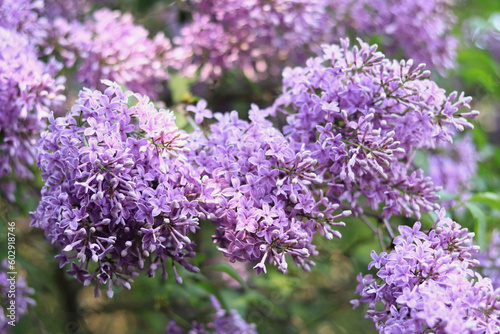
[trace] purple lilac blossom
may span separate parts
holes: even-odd
[[[296,265],[307,271],[314,262],[309,258],[317,254],[312,238],[317,232],[329,239],[336,237],[340,238],[340,233],[332,228],[345,225],[335,220],[349,215],[350,211],[337,212],[339,205],[331,202],[324,196],[322,178],[315,173],[317,161],[308,150],[293,151],[286,138],[267,121],[263,117],[264,112],[253,105],[250,114],[250,122],[239,119],[236,111],[224,114],[216,113],[213,117],[218,121],[211,125],[209,135],[200,130],[192,133],[189,141],[191,149],[190,160],[197,165],[198,173],[213,180],[214,196],[212,200],[205,203],[204,208],[208,217],[216,222],[216,232],[214,239],[222,252],[231,262],[240,261],[247,261],[253,264],[258,273],[266,272],[266,264],[276,265],[281,272],[286,273],[288,265],[286,257],[291,257]]]
[[[25,276],[19,273],[14,276],[8,274],[11,270],[8,269],[8,264],[7,260],[2,260],[2,267],[0,273],[0,333],[8,333],[11,328],[18,322],[20,318],[28,312],[28,306],[35,306],[35,301],[31,298],[29,296],[34,294],[34,290],[27,286]],[[11,298],[12,292],[11,288],[12,284],[14,278],[15,294],[15,308],[13,312],[9,311],[9,306],[12,310]],[[12,315],[16,315],[14,319],[12,319]]]
[[[457,20],[451,9],[455,0],[332,0],[337,18],[339,33],[343,33],[346,26],[354,30],[356,35],[366,37],[376,35],[381,36],[381,45],[388,54],[395,55],[402,51],[405,58],[412,58],[417,63],[424,63],[430,68],[434,68],[442,72],[455,66],[457,39],[451,33],[453,25]]]
[[[38,136],[45,127],[45,123],[50,109],[62,103],[66,99],[62,94],[64,79],[60,78],[55,79],[53,75],[54,64],[45,64],[38,59],[35,46],[29,41],[27,36],[11,30],[0,28],[0,180],[2,191],[10,200],[14,201],[13,192],[15,188],[12,178],[34,178],[29,168],[34,164],[36,153],[35,145]]]
[[[134,24],[133,18],[131,14],[114,11],[105,8],[96,11],[82,23],[76,20],[68,21],[61,17],[55,18],[47,37],[45,53],[59,52],[66,66],[72,67],[76,62],[76,79],[86,87],[103,89],[101,82],[102,78],[115,81],[133,91],[155,98],[157,93],[162,89],[161,83],[169,78],[167,69],[170,64],[170,56],[171,46],[170,42],[162,33],[158,33],[152,39],[148,38],[148,32],[144,27]]]
[[[473,245],[473,234],[450,219],[445,217],[445,212],[443,208],[439,213],[439,217],[429,231],[421,231],[421,222],[416,222],[413,227],[399,226],[400,235],[393,240],[394,248],[390,253],[383,252],[379,254],[372,250],[372,260],[368,268],[376,267],[377,271],[376,278],[371,275],[358,275],[359,284],[356,291],[362,297],[351,302],[356,308],[361,303],[368,303],[367,318],[371,320],[380,333],[498,333],[500,329],[500,290],[495,290],[490,279],[482,277],[472,268],[479,263],[470,256],[478,251],[478,247]]]
[[[161,270],[162,277],[166,279],[165,265],[172,264],[177,282],[182,281],[177,273],[175,262],[194,272],[200,271],[188,261],[195,255],[194,244],[187,235],[196,232],[199,217],[198,202],[211,194],[204,195],[204,185],[185,157],[187,135],[176,127],[173,112],[161,109],[157,110],[148,98],[128,91],[124,93],[118,84],[108,81],[102,81],[107,88],[102,92],[85,88],[80,92],[78,100],[65,117],[51,118],[50,123],[39,144],[38,163],[45,184],[37,211],[32,213],[32,224],[44,230],[47,238],[61,252],[58,257],[61,267],[69,263],[72,268],[67,272],[85,285],[96,283],[96,295],[100,294],[100,285],[108,284],[108,297],[113,295],[112,285],[122,285],[127,288],[140,271],[146,271],[149,277],[154,277],[157,270]],[[129,100],[134,103],[128,107]]]
[[[212,320],[206,324],[201,324],[193,321],[192,329],[188,330],[186,334],[208,334],[212,333],[221,334],[257,334],[256,328],[255,324],[249,324],[240,316],[236,310],[225,311],[218,302],[212,295],[211,300],[216,312],[212,314]],[[166,328],[166,334],[182,334],[186,332],[176,325],[175,321],[170,321]]]
[[[278,74],[285,62],[295,63],[305,60],[305,56],[310,49],[319,49],[320,41],[331,40],[330,31],[334,24],[332,15],[327,11],[329,0],[298,0],[294,1],[282,0],[273,1],[255,0],[234,1],[230,0],[197,0],[188,2],[188,7],[193,14],[193,21],[185,26],[174,40],[177,56],[182,63],[182,70],[190,76],[200,68],[200,79],[204,80],[220,76],[225,70],[242,69],[249,78],[254,79],[272,72]]]
[[[15,31],[29,37],[31,43],[36,43],[45,37],[48,22],[44,17],[40,16],[44,6],[44,0],[0,0],[0,26],[8,30]]]
[[[441,187],[447,192],[454,195],[460,195],[460,197],[465,197],[467,192],[471,187],[470,181],[475,176],[477,169],[477,165],[479,158],[472,136],[468,135],[453,142],[448,142],[441,145],[437,150],[433,150],[428,154],[429,168],[429,173],[434,184]],[[453,199],[440,204],[450,207],[457,203]]]
[[[84,15],[88,15],[91,10],[91,5],[100,1],[82,0],[44,0],[44,4],[43,9],[41,14],[50,20],[54,20],[56,18],[63,18],[67,20],[73,20]]]
[[[494,229],[492,235],[490,242],[486,249],[477,254],[476,258],[479,262],[479,268],[482,274],[486,276],[491,279],[494,288],[500,288],[500,230]]]
[[[439,189],[423,171],[414,167],[411,160],[418,149],[434,148],[451,141],[456,132],[473,127],[466,118],[474,118],[479,112],[469,110],[470,97],[454,92],[449,95],[434,82],[426,79],[430,73],[424,70],[425,64],[414,66],[412,61],[392,61],[376,50],[376,45],[371,46],[359,40],[360,46],[349,47],[349,40],[345,39],[338,45],[324,45],[324,55],[308,60],[305,67],[287,68],[283,71],[283,92],[265,113],[274,115],[279,111],[288,115],[284,133],[291,142],[290,146],[296,153],[305,147],[318,162],[314,172],[323,178],[329,189],[326,195],[332,200],[345,201],[356,214],[361,214],[366,206],[376,211],[382,204],[384,218],[402,213],[419,217],[421,211],[429,211],[437,208],[436,200],[440,198],[435,194]]]

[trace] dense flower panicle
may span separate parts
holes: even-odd
[[[219,76],[226,70],[242,69],[249,78],[255,79],[273,71],[279,73],[283,64],[291,61],[295,63],[303,60],[309,49],[319,48],[320,42],[331,39],[330,33],[334,24],[332,15],[327,11],[329,0],[298,0],[294,1],[280,0],[271,2],[262,0],[233,1],[229,0],[197,0],[189,2],[193,16],[193,21],[184,27],[178,37],[174,39],[174,44],[178,46],[177,55],[181,61],[185,59],[182,69],[191,74],[201,67],[201,80]]]
[[[41,14],[42,15],[50,20],[54,20],[56,18],[63,18],[67,20],[72,20],[76,19],[81,16],[86,15],[91,11],[91,5],[103,1],[87,0],[44,0],[43,8]]]
[[[198,172],[213,181],[214,193],[213,199],[204,203],[208,218],[214,219],[217,227],[214,239],[223,253],[231,261],[247,261],[256,264],[254,268],[259,272],[266,272],[266,264],[275,264],[283,274],[288,268],[286,256],[291,257],[297,265],[308,271],[311,264],[315,264],[309,258],[317,253],[312,243],[314,234],[318,232],[328,238],[340,237],[340,233],[331,227],[344,226],[336,219],[350,215],[349,211],[337,213],[338,204],[331,203],[322,193],[322,179],[314,172],[318,160],[311,157],[311,152],[304,149],[294,152],[284,136],[267,121],[262,118],[263,111],[253,105],[250,114],[251,122],[240,120],[236,111],[226,114],[215,113],[216,122],[210,126],[210,134],[206,135],[200,130],[191,134],[190,143],[191,151],[190,160],[198,166]],[[206,104],[200,102],[195,110],[204,109]]]
[[[148,96],[155,97],[161,87],[161,83],[169,77],[167,69],[170,64],[171,43],[161,32],[152,39],[148,38],[148,32],[144,27],[134,24],[132,15],[106,9],[101,9],[96,11],[82,23],[76,20],[70,21],[60,17],[54,19],[47,39],[45,52],[50,53],[55,49],[63,58],[66,66],[72,66],[76,62],[77,80],[85,86],[93,88],[106,88],[101,85],[101,79],[107,79],[115,81],[131,90]]]
[[[45,124],[50,108],[55,107],[66,99],[61,93],[64,88],[62,78],[54,79],[51,64],[47,65],[38,60],[35,47],[26,36],[0,27],[0,176],[2,192],[13,201],[13,183],[8,184],[4,179],[13,177],[24,178],[34,177],[28,167],[34,164],[36,152],[35,146],[38,135],[45,128]]]
[[[400,235],[393,240],[394,250],[389,253],[383,252],[379,254],[372,250],[373,261],[369,264],[369,270],[374,266],[377,270],[376,277],[358,275],[359,284],[356,291],[361,296],[360,300],[351,301],[355,307],[364,302],[368,304],[367,318],[371,320],[380,333],[498,333],[500,329],[500,290],[495,290],[489,278],[483,278],[472,268],[479,263],[471,257],[479,248],[472,243],[474,234],[448,218],[444,217],[445,213],[442,209],[437,220],[429,231],[422,231],[420,222],[415,223],[413,227],[399,226]]]
[[[155,108],[148,98],[129,92],[123,92],[117,83],[102,81],[107,87],[103,92],[86,89],[82,90],[76,103],[65,117],[50,120],[49,130],[43,134],[39,144],[38,163],[45,185],[42,191],[42,198],[36,212],[32,213],[34,225],[44,230],[49,241],[62,250],[58,257],[62,266],[71,261],[71,269],[67,272],[85,285],[95,282],[97,296],[100,284],[109,284],[108,295],[112,296],[111,284],[120,285],[129,288],[133,278],[143,269],[151,278],[159,268],[166,279],[165,266],[173,260],[195,273],[199,270],[187,261],[194,255],[194,244],[187,235],[198,229],[198,201],[204,198],[203,185],[184,155],[186,135],[175,126],[173,112]],[[177,282],[181,281],[174,266]],[[129,107],[127,102],[134,99],[134,104]]]
[[[490,242],[486,249],[477,254],[476,258],[479,262],[479,269],[483,275],[491,279],[492,284],[494,288],[500,288],[500,230],[495,229],[492,234]]]
[[[429,167],[429,173],[434,184],[441,187],[447,192],[454,195],[461,194],[465,197],[465,193],[471,188],[470,180],[476,175],[479,156],[477,149],[471,136],[466,136],[453,142],[449,142],[442,145],[436,150],[431,151],[428,155]],[[450,200],[440,204],[450,206],[455,205],[455,201]]]
[[[283,93],[267,111],[270,115],[280,111],[288,115],[284,132],[292,142],[291,147],[296,151],[305,147],[318,162],[315,170],[318,175],[322,175],[329,188],[328,198],[347,201],[358,215],[364,206],[369,206],[376,211],[382,203],[385,218],[402,212],[407,216],[436,208],[437,188],[427,176],[413,166],[412,159],[417,149],[434,148],[451,141],[454,134],[472,126],[467,119],[477,116],[477,111],[468,111],[471,98],[455,93],[448,95],[432,81],[427,79],[429,72],[423,70],[425,65],[414,66],[412,61],[390,61],[381,53],[376,51],[377,45],[371,46],[359,40],[360,47],[349,48],[349,41],[344,39],[340,45],[324,45],[324,56],[308,59],[306,67],[286,68],[283,73]]]
[[[36,43],[45,36],[48,22],[41,14],[44,6],[44,0],[0,0],[0,27],[7,29],[5,30],[15,31],[24,35],[29,36],[31,43]]]
[[[208,334],[212,333],[221,334],[257,334],[256,328],[255,324],[249,324],[243,319],[241,317],[236,310],[227,311],[223,309],[218,301],[212,296],[211,300],[216,312],[212,314],[212,320],[206,324],[202,324],[195,322],[192,324],[192,328],[186,334]],[[176,325],[175,321],[170,321],[166,328],[166,334],[182,334],[186,332]]]
[[[34,290],[27,286],[25,276],[17,274],[13,276],[8,274],[11,270],[8,269],[8,261],[3,259],[0,274],[0,333],[8,333],[23,315],[27,314],[29,306],[35,306],[35,301],[31,298],[29,296],[34,294]],[[12,307],[11,300],[15,300],[14,308]],[[15,295],[14,299],[11,298]]]
[[[338,23],[337,28],[342,33],[346,26],[354,30],[356,36],[367,36],[380,35],[381,43],[387,53],[394,55],[402,50],[405,58],[412,58],[418,63],[424,63],[429,67],[442,71],[455,66],[457,40],[451,33],[453,25],[457,20],[451,9],[455,0],[333,0]]]

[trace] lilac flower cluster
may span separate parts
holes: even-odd
[[[132,15],[106,9],[101,9],[96,11],[82,23],[76,20],[68,21],[60,16],[54,20],[47,39],[45,53],[56,51],[63,57],[66,66],[71,67],[76,62],[77,71],[76,78],[79,83],[91,88],[105,88],[100,84],[102,79],[108,79],[119,83],[134,91],[154,98],[161,88],[161,83],[169,77],[167,70],[170,64],[171,43],[162,33],[158,33],[152,40],[148,38],[148,31],[143,27],[134,24]]]
[[[337,219],[349,215],[350,211],[335,213],[340,205],[332,203],[324,196],[322,179],[315,172],[317,161],[308,150],[293,151],[285,137],[262,117],[263,111],[253,105],[250,114],[251,122],[240,120],[236,111],[225,114],[215,113],[216,123],[211,124],[208,136],[201,129],[191,134],[190,143],[191,151],[190,160],[197,165],[198,173],[208,177],[213,181],[214,195],[212,200],[206,202],[204,208],[209,218],[214,219],[217,227],[214,239],[225,256],[231,261],[248,261],[254,264],[258,273],[266,272],[266,264],[276,264],[279,270],[285,274],[288,266],[286,256],[290,256],[298,266],[307,271],[314,262],[309,257],[318,253],[312,243],[314,234],[318,232],[327,238],[340,237],[340,233],[331,227],[344,226]],[[204,101],[200,101],[194,109],[198,117],[203,111],[207,116]]]
[[[457,20],[451,9],[454,0],[348,0],[333,0],[341,33],[345,26],[352,28],[358,36],[368,36],[379,35],[382,39],[381,43],[389,54],[395,54],[399,51],[403,51],[405,57],[414,59],[418,63],[424,63],[429,67],[444,70],[454,67],[456,54],[457,40],[451,33],[452,26]]]
[[[395,248],[389,254],[372,252],[373,261],[369,264],[369,269],[373,267],[377,269],[377,279],[370,275],[358,275],[359,284],[356,291],[362,297],[352,302],[357,307],[360,302],[368,304],[367,318],[373,322],[380,333],[497,333],[500,325],[500,290],[495,290],[489,278],[483,278],[471,268],[479,263],[470,256],[479,249],[472,242],[473,234],[450,219],[444,217],[446,211],[440,210],[438,219],[429,231],[423,232],[418,221],[413,227],[399,226],[400,235],[393,240]]]
[[[2,263],[0,274],[0,333],[7,333],[12,327],[12,323],[17,323],[21,317],[27,313],[29,306],[35,306],[35,301],[29,297],[35,293],[33,289],[27,286],[25,276],[21,275],[16,275],[13,277],[7,274],[8,270],[8,264],[5,259]],[[15,291],[15,305],[14,311],[11,302],[13,293],[11,287],[14,283]]]
[[[479,269],[483,275],[491,279],[494,288],[500,288],[500,230],[494,229],[492,234],[490,242],[486,249],[477,254],[476,258],[479,262]]]
[[[331,39],[330,33],[334,23],[328,9],[329,0],[318,0],[314,1],[302,0],[291,1],[283,0],[274,1],[256,0],[235,1],[227,0],[198,0],[188,2],[194,20],[182,29],[180,35],[174,39],[174,44],[178,46],[177,56],[188,61],[187,67],[183,64],[183,68],[189,75],[201,67],[200,79],[204,80],[210,77],[218,77],[224,70],[242,69],[248,77],[254,79],[267,73],[279,71],[282,67],[274,65],[300,59],[302,61],[310,48],[319,48],[320,42]]]
[[[240,334],[257,334],[255,324],[249,324],[243,319],[241,317],[236,310],[225,311],[217,300],[213,296],[211,300],[216,312],[212,314],[212,321],[207,324],[202,324],[195,322],[191,325],[194,326],[186,334],[208,334],[212,333],[223,334],[231,334],[235,333]],[[174,321],[170,321],[166,328],[166,334],[181,334],[185,333]]]
[[[454,134],[472,126],[467,119],[475,117],[478,112],[468,110],[471,98],[455,92],[448,95],[432,81],[427,79],[430,71],[424,71],[424,65],[414,66],[411,61],[390,61],[381,53],[376,51],[377,45],[370,46],[359,39],[360,46],[349,49],[349,40],[342,40],[341,45],[323,45],[325,55],[307,60],[306,67],[286,68],[283,73],[283,92],[266,112],[270,114],[282,112],[288,115],[284,132],[291,142],[290,147],[297,153],[304,145],[311,153],[311,157],[318,160],[315,172],[322,176],[329,189],[326,195],[332,200],[346,201],[356,214],[360,214],[366,205],[377,211],[380,204],[384,205],[383,214],[386,218],[401,212],[408,216],[437,208],[438,189],[423,172],[413,166],[412,161],[416,150],[436,147],[451,140]]]
[[[431,151],[428,155],[429,167],[429,173],[434,184],[441,187],[446,191],[452,194],[460,194],[464,196],[471,186],[470,181],[476,174],[479,157],[476,147],[471,136],[467,135],[460,139],[453,142],[444,143],[436,150]],[[455,205],[455,201],[447,201],[443,204],[450,206]]]
[[[0,4],[0,26],[8,30],[17,32],[30,37],[30,43],[37,42],[46,35],[47,20],[41,17],[41,12],[44,6],[44,0],[3,0]]]
[[[188,262],[194,255],[194,244],[187,235],[198,229],[199,206],[198,202],[204,199],[204,186],[184,155],[186,135],[175,126],[173,112],[155,108],[148,98],[129,92],[123,92],[117,84],[109,81],[102,81],[107,88],[103,92],[86,89],[82,90],[76,103],[65,117],[50,120],[48,131],[44,133],[39,144],[38,163],[45,184],[37,211],[33,213],[32,225],[42,228],[50,242],[62,252],[57,256],[62,267],[71,261],[71,269],[67,272],[85,285],[96,283],[96,295],[100,294],[100,285],[108,283],[108,297],[113,295],[112,284],[119,285],[129,288],[133,277],[143,270],[152,278],[158,269],[162,269],[162,276],[166,278],[165,266],[171,261],[177,281],[182,282],[176,271],[175,262],[194,272],[199,270]]]
[[[53,75],[54,63],[46,65],[38,59],[36,49],[27,36],[16,31],[0,27],[0,180],[2,191],[12,202],[15,185],[11,180],[15,177],[20,178],[32,178],[33,174],[28,167],[34,164],[36,138],[44,128],[44,123],[49,113],[50,108],[56,106],[66,99],[61,93],[64,88],[62,79],[55,79]]]

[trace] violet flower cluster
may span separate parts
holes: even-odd
[[[204,208],[209,218],[214,219],[217,227],[214,239],[223,253],[231,262],[240,261],[247,261],[255,264],[254,268],[258,273],[266,272],[266,264],[276,265],[281,272],[286,273],[288,265],[286,257],[291,257],[297,265],[307,271],[314,263],[309,257],[318,254],[313,243],[313,237],[317,232],[329,239],[336,237],[340,238],[340,233],[332,228],[345,224],[336,220],[350,214],[350,211],[337,212],[339,205],[330,201],[324,196],[322,179],[315,171],[318,160],[306,149],[294,151],[285,137],[266,120],[261,116],[264,112],[253,105],[250,114],[250,122],[239,119],[236,111],[224,114],[215,113],[216,123],[211,124],[209,134],[205,135],[202,130],[195,131],[190,138],[191,155],[190,160],[197,165],[197,172],[213,180],[214,196],[212,200],[206,202]],[[206,108],[206,101],[200,101],[196,107],[190,108],[197,116],[201,114],[212,115]]]
[[[334,25],[333,17],[328,9],[329,0],[318,0],[314,1],[304,0],[291,1],[283,0],[274,1],[254,0],[237,1],[225,0],[212,1],[206,0],[188,1],[188,8],[193,14],[193,21],[185,26],[178,37],[174,38],[174,43],[178,48],[176,52],[181,61],[187,59],[182,68],[188,75],[201,68],[200,80],[217,77],[227,70],[242,69],[249,78],[254,80],[271,72],[279,73],[283,66],[278,64],[295,63],[303,61],[311,48],[318,49],[321,42],[332,39],[331,32]]]
[[[418,63],[422,63],[441,71],[454,67],[456,55],[457,40],[451,33],[453,25],[457,20],[451,9],[454,1],[452,0],[333,0],[338,23],[338,30],[342,33],[346,26],[354,30],[356,36],[370,36],[377,35],[381,37],[381,44],[386,52],[394,55],[402,51],[405,58],[412,58]]]
[[[456,132],[473,127],[467,119],[475,117],[479,112],[469,110],[470,97],[454,92],[449,95],[434,82],[427,79],[430,71],[424,71],[424,64],[414,66],[411,61],[391,61],[378,51],[376,45],[371,46],[359,40],[360,46],[349,47],[349,40],[345,39],[339,45],[324,45],[324,55],[309,59],[305,67],[286,68],[283,73],[283,92],[266,112],[270,114],[281,112],[288,115],[284,133],[291,142],[290,147],[297,153],[305,147],[318,162],[315,171],[324,181],[328,188],[327,198],[348,203],[355,214],[360,214],[367,205],[376,211],[383,204],[383,215],[387,218],[394,214],[403,213],[408,216],[437,208],[437,188],[423,171],[414,167],[412,162],[415,152],[420,149],[434,148],[451,141]]]
[[[471,187],[471,179],[476,175],[478,162],[480,158],[475,145],[471,136],[467,135],[452,143],[450,142],[445,143],[436,150],[431,150],[427,156],[429,164],[429,173],[434,184],[441,187],[447,192],[455,195],[460,194],[461,197],[465,197],[468,191]],[[451,206],[455,205],[456,201],[449,200],[441,203],[441,205]]]
[[[369,264],[369,269],[373,267],[377,269],[376,277],[358,275],[359,284],[356,291],[361,297],[353,302],[354,307],[366,302],[368,306],[366,318],[371,320],[380,333],[497,333],[500,325],[500,290],[495,290],[489,278],[483,278],[471,268],[479,263],[471,257],[480,248],[472,243],[474,234],[445,216],[445,211],[441,210],[437,220],[429,231],[422,231],[420,222],[415,223],[413,227],[399,226],[400,235],[393,240],[394,248],[390,253],[383,252],[379,254],[372,250],[373,261]]]
[[[212,320],[206,324],[202,324],[197,322],[193,322],[192,327],[186,334],[208,334],[212,333],[221,334],[257,334],[256,328],[255,324],[249,324],[243,319],[241,317],[236,310],[227,311],[223,309],[218,301],[212,296],[211,300],[216,312],[212,314]],[[166,328],[166,334],[183,334],[187,332],[183,330],[174,321],[170,321]]]
[[[48,23],[46,19],[42,17],[41,13],[44,7],[44,0],[3,0],[0,4],[0,26],[8,30],[15,31],[21,34],[29,37],[30,43],[36,43],[46,36],[47,23]]]
[[[118,84],[103,80],[105,92],[82,89],[76,103],[65,117],[50,120],[48,131],[43,134],[39,144],[38,163],[45,184],[37,211],[32,213],[33,218],[32,225],[43,229],[49,241],[62,252],[57,256],[61,266],[71,263],[69,274],[85,285],[96,283],[95,294],[100,295],[100,285],[108,284],[108,297],[113,295],[112,285],[122,285],[127,288],[140,271],[145,271],[152,278],[159,269],[166,280],[166,266],[172,264],[177,281],[182,282],[176,271],[175,262],[193,272],[200,271],[188,261],[194,254],[194,244],[188,236],[198,228],[199,211],[197,203],[205,198],[204,186],[184,154],[187,135],[178,129],[174,122],[173,112],[161,109],[157,110],[147,97],[122,91]]]
[[[34,290],[27,286],[25,276],[18,274],[13,276],[8,274],[9,270],[7,260],[3,260],[2,263],[0,273],[0,333],[8,333],[23,315],[27,314],[29,306],[35,306],[35,301],[29,296],[34,294]],[[15,304],[11,304],[11,301],[15,301]]]
[[[16,30],[0,27],[0,182],[3,194],[13,201],[15,185],[13,181],[16,178],[33,178],[30,168],[34,163],[36,152],[35,146],[38,135],[44,128],[44,124],[51,108],[60,104],[65,98],[61,93],[64,88],[62,78],[54,78],[54,72],[58,67],[54,61],[46,64],[38,59],[36,47],[31,41],[30,37]],[[0,23],[7,23],[2,16]],[[9,7],[6,3],[4,10]]]
[[[492,284],[494,288],[500,288],[500,230],[494,229],[492,234],[490,242],[487,246],[487,248],[476,254],[476,258],[479,262],[479,269],[482,274],[487,277],[491,279]]]
[[[160,32],[150,40],[148,36],[149,32],[143,27],[135,24],[131,14],[114,11],[105,8],[96,11],[82,23],[76,20],[67,20],[61,17],[54,19],[45,44],[45,53],[50,54],[55,51],[59,53],[67,67],[71,67],[76,63],[76,80],[85,87],[105,89],[101,84],[101,80],[106,79],[117,82],[138,93],[154,98],[161,89],[161,83],[169,78],[169,73],[171,45],[169,40]]]

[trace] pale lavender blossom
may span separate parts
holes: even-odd
[[[182,29],[179,36],[174,39],[177,57],[182,63],[181,70],[190,75],[199,69],[201,81],[220,76],[225,71],[240,69],[251,79],[267,76],[268,72],[278,74],[284,64],[304,60],[310,49],[318,49],[321,42],[332,39],[331,32],[334,24],[333,17],[328,9],[329,0],[299,0],[293,1],[281,0],[270,2],[262,0],[246,0],[242,1],[220,0],[214,1],[203,0],[188,2],[188,8],[193,14],[193,20]]]
[[[479,268],[482,274],[486,276],[491,279],[494,288],[500,288],[500,230],[494,228],[491,238],[490,242],[485,249],[476,255],[476,258],[479,262]]]
[[[186,110],[194,113],[195,115],[195,121],[197,124],[201,124],[203,122],[204,118],[212,118],[212,114],[211,110],[207,109],[207,102],[204,100],[199,100],[196,106],[189,105],[186,109]]]
[[[358,215],[367,207],[377,211],[382,204],[383,214],[387,219],[394,214],[414,215],[418,217],[421,211],[429,211],[437,208],[438,190],[430,178],[412,164],[412,160],[417,150],[435,148],[452,140],[456,132],[473,127],[468,119],[476,116],[479,112],[470,110],[469,102],[472,98],[454,92],[449,95],[434,82],[428,79],[429,71],[424,71],[425,64],[415,66],[412,61],[391,61],[378,51],[376,45],[371,46],[359,40],[360,46],[349,47],[349,40],[343,40],[340,45],[324,45],[323,55],[308,60],[305,67],[287,68],[283,71],[283,92],[266,112],[271,115],[280,112],[288,115],[284,133],[291,142],[290,147],[297,152],[305,147],[318,162],[314,171],[323,178],[329,189],[326,195],[330,200],[345,203]]]
[[[467,196],[467,192],[471,189],[471,179],[476,175],[478,164],[480,158],[475,145],[471,136],[469,135],[452,142],[448,142],[441,145],[435,150],[428,152],[429,169],[429,173],[434,184],[441,187],[447,192],[458,197],[463,198]],[[456,204],[456,200],[448,200],[440,204],[450,207]]]
[[[32,225],[44,230],[47,238],[57,249],[61,267],[68,264],[72,267],[67,272],[85,286],[94,283],[96,296],[100,295],[100,285],[107,285],[108,297],[113,295],[113,285],[129,288],[133,278],[143,271],[153,278],[159,269],[163,278],[167,277],[166,266],[173,266],[177,282],[182,283],[174,264],[179,264],[193,272],[200,271],[188,261],[195,255],[193,242],[188,235],[197,231],[200,214],[198,203],[211,196],[184,154],[187,135],[176,127],[173,112],[161,109],[157,110],[148,98],[128,91],[124,92],[117,83],[102,81],[106,88],[103,92],[86,88],[82,90],[76,103],[65,117],[51,118],[48,131],[44,132],[39,144],[38,163],[45,184],[37,211],[32,213],[33,218]],[[129,100],[135,102],[129,107]]]
[[[0,333],[9,333],[19,321],[20,318],[28,313],[28,307],[33,306],[36,304],[34,300],[29,297],[34,294],[34,290],[27,286],[26,277],[20,273],[11,273],[7,260],[3,260],[0,272]],[[12,305],[11,300],[16,303]]]
[[[377,268],[376,276],[358,274],[359,285],[356,290],[361,299],[352,301],[355,307],[367,302],[368,309],[366,317],[372,321],[379,333],[498,333],[500,329],[500,290],[495,290],[490,279],[481,277],[473,268],[479,262],[471,257],[479,248],[473,245],[473,234],[446,216],[443,209],[430,231],[422,231],[420,222],[415,223],[413,227],[399,226],[400,235],[393,240],[394,248],[390,253],[372,254],[373,262],[368,266]]]
[[[13,193],[16,185],[11,180],[34,178],[30,168],[34,164],[36,152],[36,142],[45,125],[50,109],[61,104],[66,99],[61,93],[64,88],[62,78],[54,78],[54,63],[47,65],[38,59],[35,45],[29,41],[29,37],[12,30],[0,28],[0,166],[0,173],[2,193],[14,201]]]
[[[269,264],[277,266],[282,273],[287,272],[289,258],[306,271],[315,263],[311,259],[317,252],[312,239],[317,232],[329,239],[342,236],[334,227],[345,225],[337,220],[350,214],[349,210],[338,213],[339,205],[328,200],[323,192],[323,181],[316,171],[317,159],[313,158],[310,151],[306,150],[293,151],[286,138],[267,121],[262,118],[262,112],[254,105],[250,113],[250,122],[241,120],[235,111],[225,114],[215,113],[216,122],[210,125],[209,131],[205,132],[198,130],[192,133],[189,142],[191,150],[189,158],[203,177],[207,177],[213,190],[213,198],[205,202],[202,208],[207,211],[205,215],[216,223],[216,232],[213,238],[222,252],[231,262],[244,261],[252,263],[258,273],[265,273]]]
[[[45,53],[49,53],[55,50],[61,55],[66,66],[72,67],[76,63],[76,80],[85,86],[93,88],[105,88],[101,83],[102,78],[115,81],[131,90],[154,98],[162,88],[162,83],[169,78],[168,69],[170,65],[170,59],[171,43],[161,32],[149,39],[149,32],[142,26],[135,24],[131,14],[114,11],[104,8],[96,11],[82,22],[75,20],[67,20],[61,17],[55,18],[49,30],[46,44]]]
[[[335,9],[335,14],[338,23],[336,27],[340,34],[344,33],[347,29],[352,29],[356,35],[365,38],[376,35],[380,37],[380,43],[386,53],[393,55],[403,52],[405,59],[411,58],[417,63],[424,63],[430,68],[434,68],[441,72],[454,67],[456,63],[456,49],[458,42],[456,37],[451,34],[453,26],[457,19],[452,10],[455,0],[332,0],[332,5]]]

